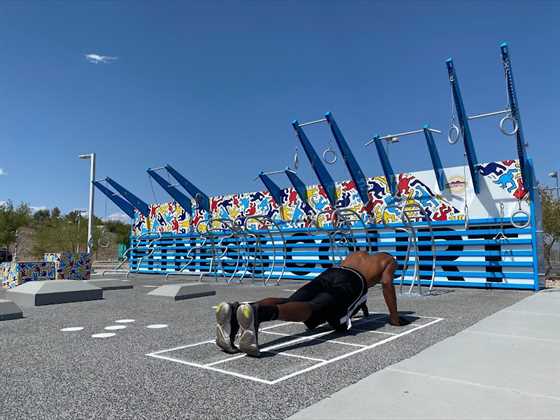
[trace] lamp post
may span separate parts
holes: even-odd
[[[560,198],[560,193],[559,178],[559,174],[558,170],[551,172],[547,175],[552,178],[555,178],[556,182],[556,192],[557,198]]]
[[[95,179],[95,153],[79,155],[80,159],[90,160],[90,170],[89,193],[88,220],[88,229],[87,250],[88,254],[92,252],[93,244],[93,223],[94,201],[94,186],[93,182]]]

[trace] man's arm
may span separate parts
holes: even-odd
[[[387,264],[381,276],[381,283],[385,302],[389,311],[389,320],[392,325],[399,326],[400,324],[399,318],[397,310],[397,301],[395,289],[393,283],[394,275],[397,265],[393,259],[391,262]]]

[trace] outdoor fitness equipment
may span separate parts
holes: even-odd
[[[286,240],[284,235],[279,225],[273,220],[266,216],[253,215],[246,218],[243,226],[247,236],[253,237],[254,243],[254,247],[250,246],[255,250],[255,255],[253,258],[253,269],[251,270],[253,282],[255,281],[255,268],[260,261],[260,268],[264,276],[265,267],[263,247],[272,248],[272,260],[269,272],[264,281],[266,286],[275,270],[277,257],[276,244],[277,240],[273,237],[271,226],[276,227],[276,233],[280,235],[282,251],[282,262],[280,270],[280,274],[276,279],[276,283],[277,285],[282,278],[286,268],[287,257]],[[270,240],[270,245],[263,245],[261,241],[261,237],[258,229],[254,230],[249,228],[249,220],[254,220],[259,222],[266,227],[266,234]],[[259,259],[256,255],[260,255]]]
[[[210,266],[210,272],[214,264],[216,267],[216,278],[218,274],[218,263],[222,274],[225,275],[226,271],[223,264],[224,258],[228,258],[228,253],[230,250],[230,244],[224,244],[224,241],[231,240],[235,243],[234,247],[238,250],[234,270],[227,280],[228,285],[238,272],[243,248],[242,243],[245,242],[243,230],[235,225],[235,224],[231,219],[223,218],[210,219],[208,221],[208,225],[207,232],[209,232],[215,236],[220,238],[215,246],[212,259]],[[220,224],[220,227],[216,228],[213,226],[216,222]],[[244,274],[247,271],[248,259],[247,262]],[[241,283],[244,273],[240,280]]]
[[[385,216],[387,209],[395,208],[400,215],[400,222],[405,226],[396,228],[395,230],[406,232],[408,236],[408,242],[402,269],[402,273],[399,282],[399,293],[402,294],[423,296],[422,285],[420,277],[420,265],[418,239],[418,234],[416,226],[414,223],[421,219],[421,221],[426,223],[430,238],[430,245],[432,256],[432,265],[431,270],[432,274],[428,289],[428,294],[431,294],[435,279],[436,260],[435,243],[431,221],[429,217],[419,203],[413,200],[403,200],[402,204],[398,202],[384,206],[382,213],[382,221],[384,226],[388,226]],[[406,293],[403,293],[404,280],[407,272],[412,254],[414,254],[414,269],[411,284]],[[414,285],[417,285],[417,293],[413,293]]]
[[[393,196],[397,196],[396,180],[396,176],[393,170],[388,156],[381,141],[385,140],[394,143],[398,141],[402,137],[423,133],[425,137],[431,160],[434,172],[440,191],[444,191],[446,187],[446,178],[439,154],[433,137],[433,133],[441,134],[442,132],[439,130],[431,128],[427,124],[421,129],[408,131],[382,136],[377,135],[372,139],[365,143],[366,147],[374,143],[377,151],[390,192]]]
[[[499,123],[500,132],[509,136],[516,136],[517,149],[524,185],[530,185],[529,166],[526,151],[526,144],[524,139],[517,97],[514,83],[510,56],[507,44],[503,43],[500,47],[506,82],[507,105],[506,109],[472,116],[468,116],[465,109],[453,60],[449,58],[446,62],[451,89],[452,101],[452,120],[448,135],[448,142],[455,145],[462,136],[468,164],[474,188],[476,195],[480,192],[479,174],[477,172],[477,159],[469,125],[470,120],[503,115]],[[506,129],[509,122],[511,126],[511,130]]]
[[[354,251],[361,249],[357,239],[357,235],[353,235],[355,230],[363,230],[365,237],[365,250],[369,249],[369,242],[366,223],[358,213],[352,209],[346,208],[338,208],[330,210],[325,210],[318,213],[315,222],[316,228],[326,234],[329,240],[329,246],[333,263],[342,262],[349,253],[351,249]],[[322,214],[331,214],[332,230],[320,225],[319,219]],[[344,244],[345,254],[339,253],[340,244]],[[355,222],[359,222],[360,227],[354,228]],[[339,242],[338,238],[342,239]]]

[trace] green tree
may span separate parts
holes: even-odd
[[[28,205],[24,203],[15,208],[12,202],[8,200],[8,202],[0,206],[0,246],[8,246],[15,242],[17,229],[23,226],[30,224],[31,218],[31,211]]]
[[[546,265],[546,270],[545,275],[547,278],[552,269],[552,264],[551,259],[553,246],[560,240],[560,201],[556,198],[548,191],[541,189],[540,192],[541,196],[543,229],[544,232],[543,239],[544,257]]]

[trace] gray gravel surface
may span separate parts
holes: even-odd
[[[284,418],[381,369],[413,355],[433,344],[462,330],[483,318],[527,296],[529,292],[500,290],[436,289],[438,295],[424,298],[401,298],[398,310],[426,317],[442,317],[443,321],[374,348],[273,385],[264,384],[220,373],[146,356],[147,353],[213,339],[215,324],[213,305],[223,301],[248,301],[270,296],[287,297],[297,285],[287,282],[277,286],[215,284],[217,295],[176,302],[146,295],[153,288],[145,287],[165,283],[162,277],[133,277],[134,289],[105,291],[104,300],[24,308],[24,319],[0,322],[0,390],[0,419],[103,418],[145,419],[178,418]],[[230,370],[271,380],[314,364],[307,360],[268,353],[263,359],[238,359],[219,366]],[[328,342],[319,341],[290,346],[290,353],[325,359],[341,355],[341,348]],[[182,350],[174,353],[173,357],[205,363],[225,357],[214,345],[201,345],[196,351]],[[104,339],[91,338],[92,334],[106,332],[103,328],[120,319],[135,319],[126,329],[113,331],[117,335]],[[369,308],[374,313],[387,312],[378,287],[370,289]],[[372,332],[347,337],[358,343],[370,344]],[[61,327],[85,327],[80,332],[60,332]],[[149,324],[168,324],[164,329],[146,329]],[[281,336],[263,336],[263,341],[282,340]],[[180,278],[169,278],[168,283],[182,282]],[[378,323],[374,328],[391,328]],[[0,300],[6,292],[0,291]]]

